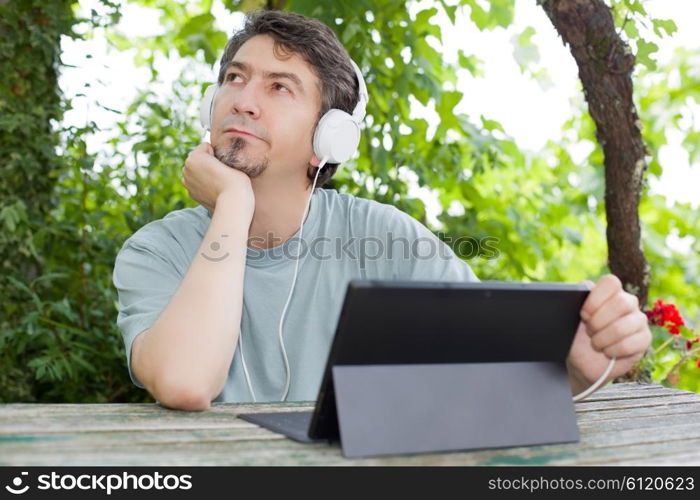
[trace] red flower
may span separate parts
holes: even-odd
[[[697,367],[700,368],[700,356],[697,360]]]
[[[658,299],[654,304],[652,310],[646,312],[649,322],[654,325],[664,327],[673,335],[679,335],[679,326],[684,326],[685,324],[677,308],[674,304],[664,303],[662,299]]]

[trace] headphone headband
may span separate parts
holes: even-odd
[[[366,111],[366,106],[369,100],[367,87],[360,69],[356,63],[351,58],[350,61],[355,72],[358,83],[358,102],[352,113],[353,118],[355,118],[358,123],[364,119]]]

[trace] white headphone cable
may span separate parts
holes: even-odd
[[[295,263],[295,267],[294,274],[288,297],[281,315],[278,330],[278,334],[284,360],[286,375],[286,380],[284,392],[281,398],[282,402],[286,400],[289,390],[291,379],[291,372],[287,355],[283,340],[283,324],[287,309],[293,293],[298,272],[299,264],[304,223],[314,191],[317,182],[318,176],[320,172],[328,160],[328,157],[324,157],[318,166],[312,187],[311,194],[308,199],[300,224],[299,237],[299,249]]]
[[[598,388],[605,380],[608,376],[612,369],[616,361],[616,357],[612,357],[606,369],[599,379],[592,385],[584,391],[576,395],[572,398],[574,402],[578,402],[586,398]]]
[[[240,351],[243,369],[247,385],[253,399],[253,402],[257,402],[255,394],[252,387],[244,356],[243,345],[243,338],[242,331],[243,330],[239,329],[239,337]]]

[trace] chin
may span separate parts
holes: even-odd
[[[258,177],[267,168],[269,161],[267,157],[257,158],[244,154],[242,150],[246,142],[237,137],[230,146],[214,146],[215,157],[220,161],[226,165],[242,172],[252,178]]]

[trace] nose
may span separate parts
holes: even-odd
[[[257,93],[257,85],[251,81],[237,91],[234,96],[233,103],[233,111],[236,113],[245,114],[254,119],[260,118],[260,110],[259,101]]]

